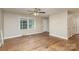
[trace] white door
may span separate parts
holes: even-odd
[[[77,32],[77,22],[76,15],[72,20],[72,35],[75,35]]]
[[[71,36],[76,34],[77,32],[77,20],[75,15],[71,15],[70,17],[69,15],[68,21],[68,25],[69,37],[71,37]]]

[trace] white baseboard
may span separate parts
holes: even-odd
[[[66,37],[58,36],[60,35],[49,34],[50,36],[54,36],[60,38],[68,40],[68,38]]]
[[[15,35],[17,36],[5,37],[4,36],[4,41],[6,39],[18,37],[23,36],[21,35]]]
[[[8,37],[4,37],[4,40],[7,39],[18,37],[25,36],[26,35],[30,35],[42,33],[44,32],[36,32],[38,33],[33,33],[21,35],[12,36]]]

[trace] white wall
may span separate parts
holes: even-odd
[[[1,8],[0,11],[0,47],[1,45],[2,43],[3,45],[3,13]]]
[[[42,18],[38,17],[31,17],[24,15],[16,14],[14,13],[4,12],[4,37],[5,39],[19,36],[26,35],[34,34],[43,32],[43,28],[41,27],[43,27],[42,22]],[[36,22],[36,29],[31,29],[33,30],[28,29],[24,30],[20,30],[19,25],[20,27],[20,22],[19,18],[21,17],[25,17],[26,19],[29,18],[34,18]]]
[[[49,21],[49,35],[54,36],[55,36],[66,39],[68,38],[67,33],[67,11],[61,11],[63,12],[53,15],[52,15],[48,18],[50,18]]]
[[[77,15],[77,34],[79,34],[79,15]]]

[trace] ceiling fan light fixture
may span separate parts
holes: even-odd
[[[39,14],[40,13],[35,13],[37,12],[33,13],[34,16],[38,16]]]

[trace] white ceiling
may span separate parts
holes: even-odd
[[[40,7],[41,11],[45,12],[45,14],[40,14],[40,16],[50,16],[48,15],[59,13],[65,10],[66,9],[70,11],[68,12],[74,12],[78,13],[79,12],[79,8],[41,8]],[[34,11],[34,8],[3,8],[4,12],[5,11],[11,12],[24,14],[29,15],[31,13],[27,11]]]
[[[5,11],[18,13],[24,14],[28,14],[27,15],[31,13],[27,11],[34,11],[34,8],[4,8],[3,10]],[[42,10],[39,10],[46,13],[44,14],[40,14],[40,16],[50,16],[48,15],[53,14],[61,12],[65,9],[63,8],[39,8]]]

